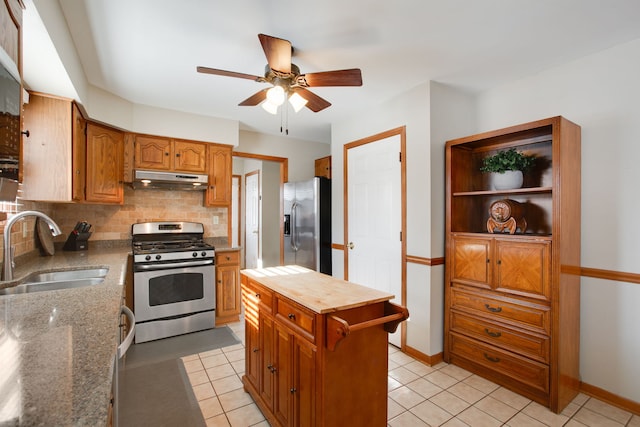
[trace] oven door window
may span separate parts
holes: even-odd
[[[149,306],[156,306],[188,301],[198,300],[204,298],[204,290],[203,275],[199,273],[185,273],[181,273],[164,275],[149,279]]]

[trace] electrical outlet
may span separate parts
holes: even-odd
[[[219,217],[217,216],[213,216],[213,224],[215,225],[219,224]]]

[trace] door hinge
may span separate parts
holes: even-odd
[[[399,162],[402,162],[402,152],[399,152]]]
[[[403,240],[402,232],[401,230],[399,234],[400,238],[401,243]]]

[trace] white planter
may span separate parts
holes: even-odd
[[[507,171],[503,173],[492,173],[492,182],[494,190],[505,190],[521,188],[523,184],[523,175],[522,171]]]

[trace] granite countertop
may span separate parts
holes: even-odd
[[[319,314],[329,313],[386,301],[393,299],[395,295],[339,279],[298,266],[271,267],[259,269],[249,269],[241,270],[241,274],[246,275],[260,284]]]
[[[36,256],[20,262],[14,272],[15,282],[32,272],[93,267],[109,267],[104,283],[81,288],[0,296],[0,358],[2,365],[0,372],[0,425],[16,425],[95,426],[107,424],[115,357],[119,336],[119,316],[123,295],[127,257],[131,246],[109,247],[94,246],[87,251],[69,252],[57,251],[54,256],[44,257]],[[10,283],[0,281],[0,288]]]

